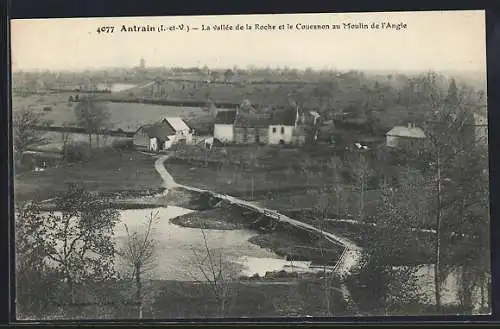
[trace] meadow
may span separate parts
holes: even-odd
[[[159,121],[164,117],[177,117],[188,118],[194,115],[201,115],[205,113],[201,108],[179,107],[156,105],[132,103],[124,103],[102,102],[110,114],[109,127],[114,130],[122,129],[124,131],[134,131],[142,125]],[[66,124],[74,123],[76,119],[74,109],[75,103],[54,107],[51,112],[46,112],[45,118],[52,121],[52,125],[59,126]]]
[[[108,193],[127,193],[137,191],[147,191],[156,192],[163,189],[162,181],[154,167],[155,157],[134,151],[117,152],[111,148],[103,148],[98,151],[94,150],[92,158],[87,162],[64,164],[38,172],[31,171],[19,174],[15,178],[14,196],[17,201],[36,200],[45,200],[53,197],[56,192],[66,192],[68,183],[82,183],[90,190]]]

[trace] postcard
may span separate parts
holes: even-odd
[[[331,318],[397,315],[491,314],[491,291],[485,28],[485,11],[421,11],[364,13],[38,19],[11,20],[13,168],[16,236],[15,307],[17,320],[146,320],[238,318]]]

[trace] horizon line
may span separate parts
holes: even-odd
[[[199,65],[197,66],[184,65],[182,66],[153,66],[145,67],[144,70],[159,69],[192,69],[196,68],[200,69],[207,68],[210,70],[224,70],[237,68],[239,70],[249,71],[250,70],[290,70],[303,71],[310,70],[313,72],[364,72],[371,73],[392,72],[397,73],[401,72],[408,73],[441,72],[481,73],[485,72],[488,70],[474,69],[454,69],[450,68],[440,69],[433,68],[417,69],[410,69],[406,70],[402,69],[380,68],[368,69],[370,68],[345,68],[325,67],[321,68],[309,67],[294,67],[286,65],[282,67],[280,66],[270,66],[254,65],[240,66],[236,65],[218,66]],[[93,72],[97,71],[118,70],[116,69],[129,70],[140,69],[140,66],[109,66],[101,67],[94,66],[90,67],[86,67],[67,69],[28,68],[23,69],[19,68],[11,71],[11,73],[41,73],[45,72],[60,73],[83,73],[87,71]]]

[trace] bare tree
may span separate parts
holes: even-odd
[[[328,269],[327,258],[328,260],[328,253],[331,249],[331,244],[326,239],[324,234],[326,225],[326,221],[330,207],[330,203],[327,197],[322,197],[318,202],[315,208],[315,214],[318,219],[319,223],[320,235],[318,241],[318,247],[319,247],[323,263],[323,276],[325,307],[325,316],[331,316],[332,304],[333,304],[331,299],[332,291],[330,273]]]
[[[106,108],[100,103],[88,97],[78,103],[75,109],[77,124],[85,129],[88,135],[89,141],[89,149],[93,148],[92,147],[92,135],[97,133],[97,145],[98,143],[98,135],[101,131],[110,118],[110,114]]]
[[[339,172],[339,163],[337,159],[333,158],[328,161],[326,165],[327,169],[331,170],[332,174],[332,176],[333,188],[335,196],[335,213],[336,215],[340,215],[342,207],[342,196],[343,198],[342,181],[341,176]]]
[[[254,198],[254,179],[255,173],[257,170],[258,165],[259,167],[259,159],[258,154],[257,154],[260,148],[259,146],[257,149],[258,150],[254,150],[250,153],[248,161],[249,170],[251,174],[251,199],[253,202]]]
[[[371,167],[364,154],[360,153],[357,158],[351,167],[352,173],[354,177],[357,193],[358,191],[359,207],[359,220],[363,221],[365,217],[365,194],[367,189],[368,181],[373,171]]]
[[[123,260],[126,266],[130,267],[132,271],[132,276],[135,283],[135,298],[138,311],[138,315],[139,319],[143,319],[144,295],[143,283],[145,274],[153,270],[156,266],[157,246],[157,242],[154,238],[153,234],[154,226],[159,220],[159,211],[149,213],[141,229],[130,230],[128,226],[124,224],[126,234],[126,238],[123,244],[117,253]]]
[[[62,141],[63,145],[62,149],[63,157],[64,160],[67,160],[68,154],[68,148],[71,142],[72,142],[71,133],[68,128],[72,125],[68,123],[64,123],[63,125],[66,129],[63,130],[61,136]]]
[[[44,132],[37,129],[50,123],[50,121],[44,119],[44,114],[28,108],[24,108],[22,109],[13,111],[13,143],[14,149],[19,155],[18,161],[20,161],[25,151],[30,147],[43,144],[47,141],[43,136]]]
[[[224,317],[229,310],[230,303],[235,294],[236,282],[235,278],[237,274],[236,266],[227,260],[222,249],[223,248],[214,249],[209,247],[207,232],[202,226],[201,231],[203,242],[203,251],[198,251],[193,248],[193,252],[195,256],[196,267],[208,286],[215,300],[217,308],[217,315],[220,317]]]

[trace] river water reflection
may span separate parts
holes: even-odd
[[[157,254],[157,261],[151,274],[151,278],[158,279],[186,281],[202,279],[202,274],[199,269],[200,259],[205,257],[207,253],[201,229],[195,228],[187,228],[170,223],[169,219],[192,212],[192,210],[173,206],[169,206],[165,208],[121,210],[121,221],[116,228],[115,233],[118,245],[122,243],[126,235],[124,224],[128,226],[131,231],[141,227],[150,213],[158,211],[159,221],[155,224],[154,238],[158,241]],[[222,258],[232,264],[232,273],[240,275],[252,275],[256,273],[262,276],[268,271],[284,270],[289,271],[305,271],[309,269],[310,262],[293,262],[287,261],[273,252],[250,243],[248,239],[258,233],[254,231],[246,230],[207,230],[205,232],[209,249],[222,254]],[[118,262],[117,266],[123,270],[124,265]]]

